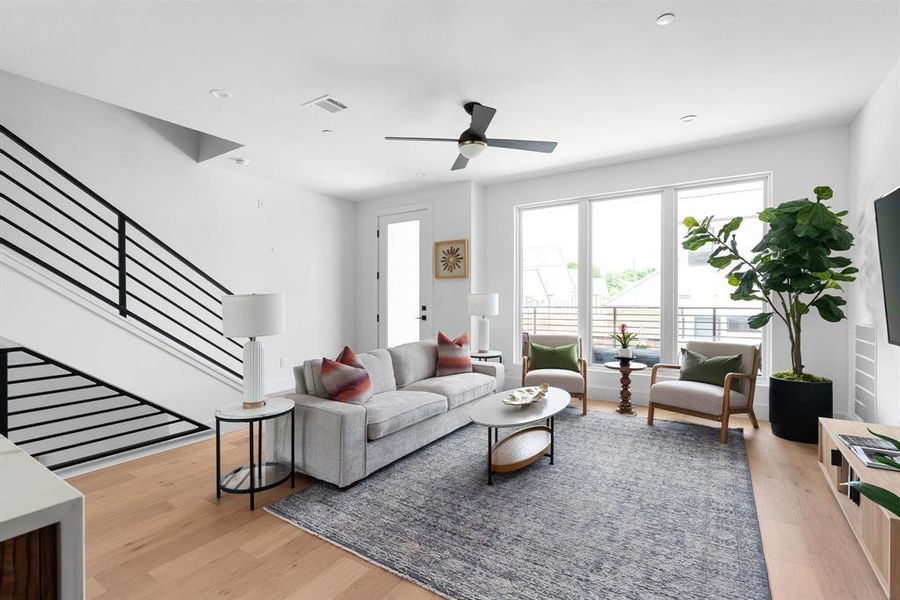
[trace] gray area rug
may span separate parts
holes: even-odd
[[[472,424],[416,452],[344,491],[319,482],[266,508],[269,512],[447,597],[461,599],[507,598],[524,599],[572,598],[683,599],[769,599],[770,595],[743,435],[735,430],[727,446],[719,444],[717,428],[660,421],[651,429],[642,419],[595,411],[583,417],[570,408],[557,418],[554,466],[546,458],[517,473],[495,475],[493,487],[486,485],[486,429]]]

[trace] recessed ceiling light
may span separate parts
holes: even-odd
[[[418,173],[417,171],[417,176],[421,177],[425,177],[427,173],[420,171]]]
[[[672,13],[666,13],[659,16],[656,21],[657,25],[661,26],[665,26],[671,24],[675,19],[675,15]]]
[[[697,115],[691,114],[687,115],[685,115],[680,118],[681,123],[690,123],[694,121],[698,118]]]
[[[225,90],[219,89],[212,89],[208,92],[213,96],[220,99],[227,99],[231,98],[231,94]]]
[[[237,165],[241,166],[245,166],[249,165],[251,161],[248,159],[241,157],[232,157],[231,160]]]

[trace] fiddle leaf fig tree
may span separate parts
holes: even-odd
[[[787,328],[791,349],[792,371],[775,375],[801,381],[817,381],[822,379],[804,373],[801,340],[803,317],[814,308],[823,320],[837,322],[847,317],[841,308],[847,302],[833,292],[842,290],[842,283],[854,281],[857,270],[846,256],[836,256],[832,253],[846,251],[853,245],[853,237],[842,220],[848,211],[834,212],[825,203],[834,196],[831,187],[819,186],[814,189],[815,201],[804,198],[783,203],[760,212],[758,218],[769,225],[769,229],[747,257],[738,251],[736,233],[742,222],[742,217],[735,217],[717,229],[713,225],[713,216],[698,220],[689,216],[682,222],[688,229],[681,245],[688,250],[697,250],[709,246],[713,249],[707,263],[718,269],[727,269],[727,281],[735,288],[731,295],[734,300],[761,301],[766,303],[766,310],[747,319],[749,326],[754,329],[762,328],[774,317],[782,321]]]

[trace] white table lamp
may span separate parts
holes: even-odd
[[[469,314],[481,317],[478,322],[478,352],[487,352],[490,348],[490,331],[489,320],[485,317],[492,316],[496,316],[499,311],[499,299],[497,293],[482,293],[478,294],[469,294],[468,301]]]
[[[280,334],[285,331],[284,293],[231,295],[222,297],[223,311],[223,332],[226,337],[248,337],[249,341],[243,347],[243,407],[247,409],[260,408],[265,405],[264,346],[257,338],[263,336]]]

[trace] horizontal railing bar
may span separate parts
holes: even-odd
[[[60,469],[122,453],[190,435],[210,430],[208,426],[197,426],[193,429],[164,436],[97,453],[83,457],[50,465],[46,468],[53,470]]]
[[[166,411],[156,410],[153,412],[124,418],[113,421],[78,428],[55,433],[24,440],[17,440],[13,442],[18,445],[22,445],[74,434],[95,429],[101,428],[141,419],[162,414]]]
[[[168,410],[163,407],[155,403],[130,393],[114,385],[102,381],[78,369],[52,359],[36,351],[29,349],[21,349],[26,353],[34,357],[48,362],[60,368],[65,369],[88,380],[96,382],[113,391],[118,392],[118,396],[123,396],[136,401],[142,404],[164,410]],[[187,417],[181,417],[186,421],[199,427],[207,428],[207,426]],[[137,321],[147,324],[146,321],[135,315]],[[151,323],[147,325],[153,327]],[[161,331],[165,336],[165,332]]]
[[[95,270],[81,263],[77,260],[66,254],[57,248],[11,221],[4,216],[0,215],[0,219],[46,247],[60,255],[84,270],[90,273],[99,279],[114,287],[118,285],[95,271]]]
[[[132,243],[148,255],[193,286],[200,291],[219,304],[222,304],[222,300],[213,295],[192,280],[157,256],[151,251],[135,240],[131,236],[126,235],[127,240]],[[133,260],[137,262],[131,255],[127,255]]]
[[[179,304],[152,288],[142,281],[130,275],[127,276],[136,282],[156,296],[172,305],[208,328],[212,331],[219,335],[222,335],[222,331],[211,325]],[[240,348],[244,348],[242,345],[231,338],[224,338]]]
[[[9,369],[20,368],[30,367],[37,366],[41,366],[51,364],[47,361],[40,361],[40,362],[9,365],[8,367]]]
[[[15,411],[11,411],[7,414],[11,416],[54,409],[69,406],[120,397],[123,395],[117,393],[99,397],[83,399],[68,402],[25,409]]]
[[[64,388],[34,392],[23,394],[7,396],[9,400],[21,399],[46,395],[50,395],[59,393],[75,391],[97,387],[101,387],[100,383],[92,383],[86,385],[76,386],[68,388]]]
[[[59,374],[44,376],[28,378],[16,380],[9,380],[8,383],[10,385],[15,384],[28,383],[48,380],[71,377],[76,376],[67,372],[63,374]]]
[[[75,414],[39,422],[21,425],[14,427],[10,427],[8,431],[11,432],[71,420],[134,408],[144,405],[139,402],[122,406]]]
[[[36,178],[70,201],[102,223],[106,225],[115,231],[116,227],[101,217],[96,213],[38,173],[20,161],[4,150],[0,149],[0,152]]]
[[[174,318],[130,292],[126,292],[128,297],[132,298],[166,319],[182,328],[193,335],[202,340],[236,360],[240,361],[241,357],[230,353],[229,351],[223,348],[213,341],[198,333]]]
[[[203,304],[180,288],[161,276],[137,259],[126,253],[127,258],[134,263],[180,294],[208,312],[220,320],[223,318],[210,308]],[[140,283],[149,289],[151,287],[128,272],[128,277]]]
[[[21,210],[83,249],[116,270],[117,265],[86,245],[35,213],[26,207],[23,206],[16,201],[1,192],[0,197],[2,197],[16,206]]]
[[[110,299],[104,296],[95,290],[65,273],[58,268],[50,264],[27,251],[10,242],[4,238],[0,237],[0,244],[6,246],[59,277],[115,308],[117,308],[117,304]],[[0,215],[0,219],[4,218]]]
[[[242,378],[242,374],[230,368],[184,341],[167,332],[141,316],[136,314],[129,310],[128,316],[175,342],[216,365],[239,378]],[[243,362],[240,358],[238,362]]]
[[[79,447],[112,439],[145,431],[175,424],[183,421],[179,417],[169,422],[147,426],[132,430],[109,435],[64,446],[34,453],[30,453],[32,457],[37,458],[49,454],[53,454]]]
[[[0,171],[1,175],[60,215],[64,217],[111,248],[116,250],[116,246],[95,231],[91,229],[81,222],[75,219],[70,215],[29,188],[28,188],[16,180],[10,177],[7,173]]]
[[[230,291],[221,284],[206,273],[197,267],[164,242],[126,215],[125,218],[128,224],[134,227],[152,241],[177,258],[194,271],[225,294],[232,295],[232,292]]]
[[[69,182],[94,199],[118,216],[122,215],[128,224],[135,228],[185,264],[223,292],[230,295],[233,293],[197,267],[173,249],[132,219],[67,172],[43,154],[16,135],[4,126],[0,125],[1,132],[44,163]]]

